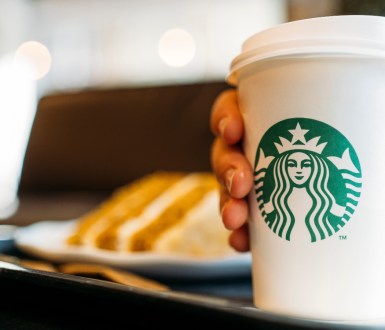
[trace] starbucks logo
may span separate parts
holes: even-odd
[[[359,160],[353,147],[347,139],[337,130],[323,122],[304,118],[291,118],[277,123],[266,131],[256,152],[255,169],[255,190],[257,203],[265,222],[272,231],[279,236],[289,241],[302,241],[315,242],[326,238],[334,234],[347,224],[354,213],[359,201],[362,183],[361,179],[362,175]]]

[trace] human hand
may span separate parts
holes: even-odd
[[[235,89],[231,89],[223,92],[218,96],[213,105],[211,114],[210,123],[211,130],[216,137],[213,143],[211,153],[211,162],[213,170],[221,186],[220,199],[220,206],[222,218],[225,227],[233,232],[230,235],[229,243],[234,249],[240,252],[244,252],[249,250],[249,236],[247,223],[248,213],[248,205],[246,198],[252,188],[253,179],[252,168],[243,153],[240,145],[244,132],[244,126],[238,104],[238,95]]]

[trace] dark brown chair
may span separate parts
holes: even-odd
[[[192,84],[83,90],[71,92],[64,92],[43,96],[39,102],[25,157],[19,190],[22,202],[19,217],[25,222],[32,222],[30,209],[34,209],[34,219],[41,217],[67,218],[83,212],[97,200],[88,197],[97,192],[100,196],[107,196],[116,188],[144,175],[158,170],[177,171],[211,171],[210,152],[213,136],[209,127],[209,120],[212,104],[220,92],[230,87],[224,82],[203,82]],[[63,205],[63,194],[72,196],[71,203]],[[88,202],[81,208],[79,200]]]

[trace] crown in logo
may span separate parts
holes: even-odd
[[[296,128],[292,130],[288,130],[293,136],[291,141],[288,140],[280,136],[279,137],[281,144],[274,142],[275,145],[279,154],[281,154],[284,152],[294,150],[305,150],[314,152],[320,155],[328,142],[326,142],[319,144],[318,143],[320,136],[312,138],[308,141],[306,140],[305,135],[309,130],[302,129],[299,123],[297,123]]]

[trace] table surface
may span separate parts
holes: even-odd
[[[251,276],[244,276],[233,278],[202,280],[179,280],[162,278],[161,282],[171,290],[157,291],[124,285],[101,279],[21,267],[14,263],[0,261],[0,327],[6,329],[125,329],[133,326],[137,329],[145,329],[162,325],[177,329],[200,325],[230,328],[279,329],[381,329],[385,327],[380,325],[334,323],[314,320],[307,320],[264,312],[255,308],[252,303],[252,287]],[[66,193],[55,195],[31,195],[23,196],[18,212],[1,223],[23,226],[42,220],[55,220],[75,218],[99,203],[105,196],[101,194]],[[16,260],[31,257],[18,250],[14,245],[4,251],[0,251]]]

